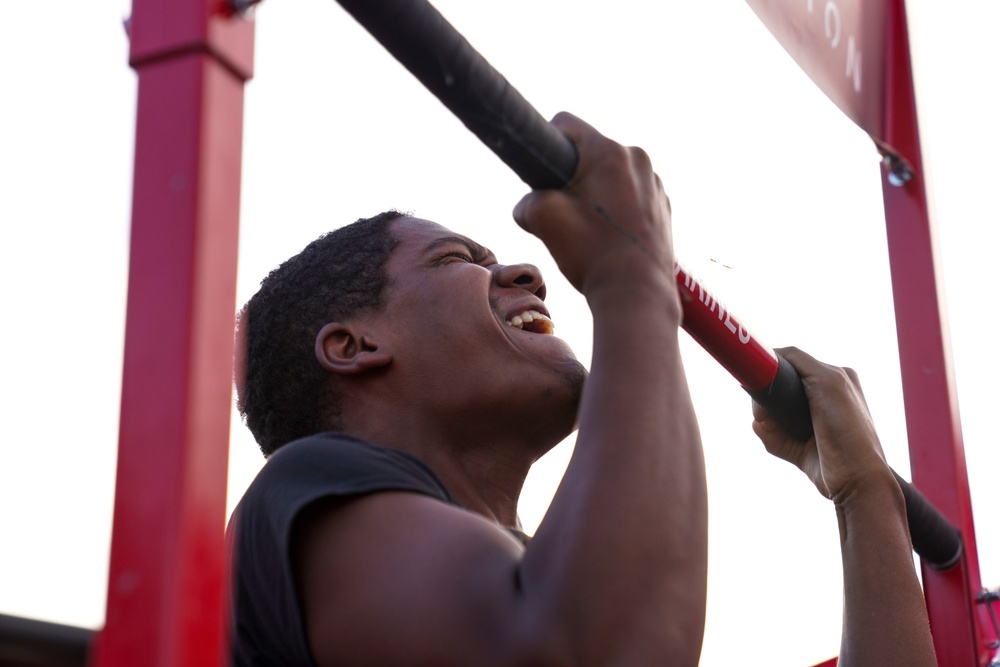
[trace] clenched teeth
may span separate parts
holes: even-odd
[[[554,330],[554,324],[550,318],[545,315],[534,310],[528,310],[511,318],[507,323],[515,328],[541,334],[552,334]]]

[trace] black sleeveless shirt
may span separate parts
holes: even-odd
[[[286,667],[315,667],[308,646],[291,560],[292,525],[304,509],[317,501],[344,498],[382,491],[409,491],[424,494],[453,505],[457,504],[431,469],[413,456],[338,433],[324,433],[286,444],[270,457],[246,492],[233,514],[227,531],[231,557],[231,632],[232,666],[237,667],[261,667],[275,665]]]

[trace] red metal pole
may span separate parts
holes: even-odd
[[[936,239],[926,194],[903,0],[890,0],[887,19],[886,84],[886,143],[904,155],[912,169],[912,177],[903,183],[887,169],[883,171],[883,190],[899,352],[913,483],[961,532],[965,549],[959,565],[943,573],[922,564],[924,589],[939,662],[943,667],[980,666],[989,663],[989,640],[994,638],[986,609],[977,606],[980,578],[970,495],[952,363],[937,268]]]
[[[168,666],[172,667],[215,666],[225,663],[225,508],[232,363],[232,332],[235,301],[244,82],[252,76],[253,23],[232,14],[223,0],[135,0],[130,25],[130,63],[138,72],[138,99],[128,299],[117,476],[106,624],[99,637],[93,662],[101,667]]]

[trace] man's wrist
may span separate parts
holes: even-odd
[[[855,480],[833,499],[839,513],[843,513],[845,517],[853,513],[873,511],[877,513],[894,512],[905,518],[906,509],[903,494],[888,465],[877,469],[873,469],[861,477]]]
[[[584,294],[591,311],[595,317],[606,316],[624,316],[640,318],[666,316],[671,325],[679,327],[683,318],[683,312],[680,300],[672,274],[665,273],[658,275],[643,276],[638,278],[622,276],[619,280],[601,282],[587,289]]]

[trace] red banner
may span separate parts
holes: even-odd
[[[750,7],[795,61],[820,88],[842,111],[881,145],[886,145],[885,122],[885,46],[886,9],[884,0],[747,0]]]

